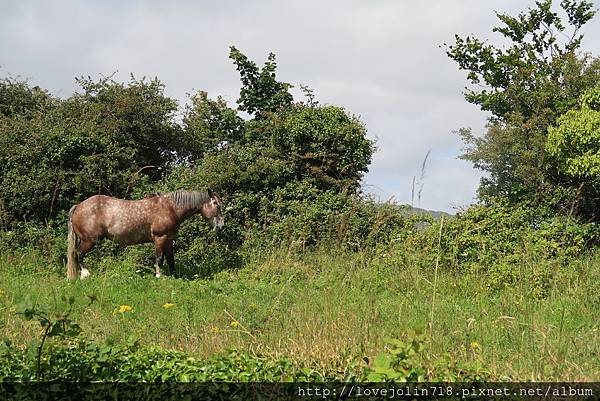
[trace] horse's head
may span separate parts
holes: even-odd
[[[203,205],[201,211],[203,217],[209,221],[214,230],[222,229],[224,225],[224,220],[221,214],[221,207],[223,203],[219,195],[210,190],[208,191],[210,200]]]

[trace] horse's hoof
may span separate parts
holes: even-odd
[[[160,278],[161,277],[161,273],[156,273],[155,276],[156,278]]]
[[[84,268],[84,269],[81,270],[81,273],[80,278],[83,279],[84,279],[90,276],[91,275],[89,271],[90,270],[88,270]]]

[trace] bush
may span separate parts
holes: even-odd
[[[386,349],[377,355],[365,372],[367,380],[373,382],[389,381],[406,382],[433,382],[442,381],[446,382],[463,381],[482,381],[491,375],[484,369],[478,361],[472,361],[465,363],[457,362],[447,354],[437,360],[432,360],[426,356],[426,341],[423,335],[416,335],[407,340],[395,339],[388,339]]]
[[[301,250],[324,246],[337,246],[351,251],[368,250],[383,247],[406,236],[415,230],[420,217],[409,217],[406,208],[391,204],[379,204],[371,199],[362,197],[351,192],[340,192],[335,188],[324,190],[308,180],[281,182],[285,176],[292,173],[287,170],[285,161],[272,159],[255,147],[245,147],[238,152],[228,150],[208,156],[197,168],[176,168],[161,182],[157,189],[167,191],[183,188],[200,189],[210,187],[220,193],[225,201],[226,207],[223,213],[225,220],[224,230],[217,234],[210,232],[206,224],[195,218],[183,224],[175,243],[177,263],[182,262],[187,276],[206,276],[223,269],[240,267],[247,256],[259,249],[283,246]]]
[[[54,220],[45,225],[42,225],[30,222],[19,222],[13,225],[11,229],[7,230],[0,230],[0,253],[13,259],[20,254],[25,254],[29,251],[33,250],[45,261],[48,266],[55,268],[61,268],[66,262],[66,216],[64,221]]]
[[[371,199],[332,191],[323,192],[304,181],[303,183],[292,183],[274,192],[272,199],[266,202],[258,217],[258,229],[254,231],[254,237],[260,235],[264,245],[275,246],[298,244],[303,248],[311,248],[316,246],[337,247],[354,251],[374,249],[378,246],[386,246],[401,236],[406,235],[414,229],[414,219],[408,218],[405,209],[393,204],[379,204]]]
[[[234,350],[213,357],[207,360],[199,360],[183,353],[154,347],[146,348],[138,347],[136,340],[125,344],[99,343],[87,341],[78,341],[60,346],[55,345],[48,348],[44,353],[41,366],[44,381],[79,382],[203,382],[214,381],[247,382],[315,381],[334,380],[335,376],[327,376],[316,370],[296,367],[286,358],[275,360]],[[19,349],[9,343],[0,343],[0,382],[13,381],[36,381],[36,353]]]
[[[41,223],[54,218],[62,211],[68,211],[71,205],[99,192],[126,198],[132,181],[144,166],[153,166],[144,171],[157,181],[159,168],[168,168],[178,153],[185,154],[179,139],[180,128],[173,119],[177,103],[163,94],[164,86],[158,81],[135,80],[133,76],[129,84],[120,84],[105,78],[96,83],[88,79],[78,79],[83,91],[65,99],[53,98],[41,90],[31,89],[23,82],[0,81],[0,98],[5,91],[22,98],[10,99],[10,113],[0,115],[0,201],[4,213],[10,221],[35,221]]]
[[[594,223],[582,223],[573,218],[554,215],[547,211],[524,204],[513,207],[499,201],[486,205],[476,205],[450,219],[445,220],[439,250],[441,267],[465,273],[488,274],[492,287],[514,284],[518,279],[527,279],[532,285],[532,289],[542,295],[546,293],[554,271],[562,265],[565,260],[583,253],[600,241],[600,227]],[[423,251],[432,267],[437,259],[440,221],[415,236],[414,243]]]

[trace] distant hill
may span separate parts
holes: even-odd
[[[412,215],[418,214],[419,215],[427,215],[431,216],[435,219],[439,219],[443,216],[449,218],[451,218],[455,216],[446,212],[440,211],[429,210],[410,206],[411,205],[403,205],[403,209],[406,209],[407,214]]]
[[[455,214],[442,211],[424,209],[418,207],[414,207],[408,204],[400,204],[388,201],[389,202],[380,202],[381,205],[386,204],[390,204],[401,211],[404,214],[408,216],[415,215],[424,215],[433,217],[435,219],[439,219],[442,217],[450,218],[454,218]]]

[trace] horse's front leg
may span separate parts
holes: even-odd
[[[161,271],[163,265],[166,246],[167,248],[168,238],[165,236],[155,236],[154,239],[155,251],[156,255],[155,262],[155,275],[158,279],[162,276]]]

